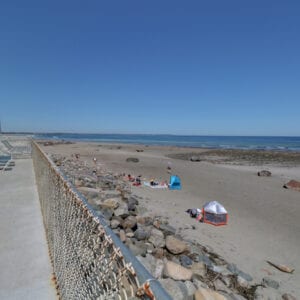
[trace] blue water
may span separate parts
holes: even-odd
[[[300,137],[279,137],[245,136],[192,136],[172,135],[128,134],[86,134],[64,133],[46,133],[44,134],[36,134],[34,137],[38,139],[47,139],[73,141],[83,141],[107,143],[120,143],[133,144],[156,145],[192,147],[219,149],[249,149],[268,150],[291,151],[300,151]]]

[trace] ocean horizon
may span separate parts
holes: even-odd
[[[276,136],[228,136],[196,135],[155,134],[98,134],[92,133],[88,134],[78,133],[39,133],[33,134],[33,138],[36,139],[62,140],[74,142],[78,141],[88,142],[111,143],[138,144],[164,146],[170,146],[189,147],[215,149],[233,149],[256,150],[296,151],[300,151],[300,137]]]

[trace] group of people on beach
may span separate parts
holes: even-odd
[[[136,177],[131,176],[131,174],[128,174],[127,176],[127,180],[133,183],[134,186],[140,186],[141,184],[141,176],[143,175],[139,175]],[[125,176],[125,174],[122,175]]]

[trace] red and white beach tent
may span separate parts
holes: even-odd
[[[204,223],[208,223],[216,226],[225,225],[227,224],[228,220],[228,214],[226,209],[219,202],[215,201],[210,201],[203,206],[202,211],[203,217],[203,221]]]

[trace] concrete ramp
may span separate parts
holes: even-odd
[[[35,181],[33,167],[31,159],[21,159],[16,162],[16,166],[10,171],[4,172],[0,172],[0,205],[1,203],[0,215],[0,299],[22,299],[24,300],[41,299],[45,300],[56,299],[56,292],[54,287],[51,282],[52,270],[49,258],[47,245]]]

